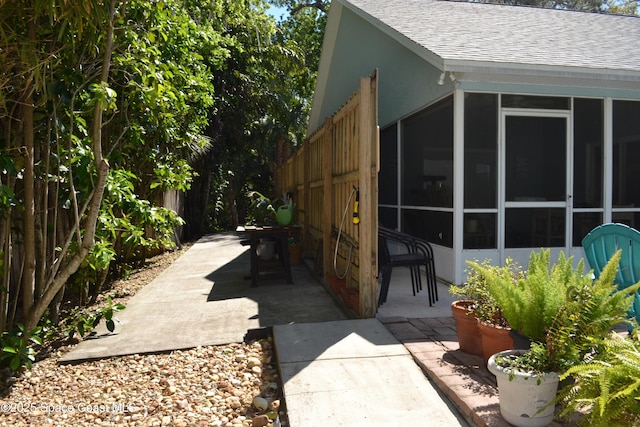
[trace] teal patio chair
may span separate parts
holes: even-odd
[[[640,232],[624,224],[614,223],[608,223],[596,227],[583,238],[582,244],[587,262],[594,271],[595,277],[599,277],[602,270],[610,258],[618,249],[622,250],[620,262],[615,282],[619,289],[623,289],[640,281]],[[640,290],[636,295],[630,311],[630,317],[635,317],[640,324]]]

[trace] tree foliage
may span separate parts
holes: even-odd
[[[212,230],[233,228],[244,221],[249,200],[244,196],[250,189],[272,196],[272,175],[274,168],[281,164],[304,140],[323,34],[325,13],[310,9],[300,10],[295,17],[277,23],[263,12],[265,4],[261,2],[238,2],[240,7],[223,32],[237,43],[231,47],[225,66],[213,73],[216,90],[216,108],[210,119],[210,125],[207,133],[212,142],[212,150],[200,159],[195,166],[199,175],[192,191],[188,194],[186,207],[190,222],[187,227],[190,236],[195,237]]]
[[[108,274],[124,263],[142,259],[151,251],[173,246],[176,227],[184,224],[187,239],[215,230],[232,229],[243,221],[249,200],[243,195],[252,190],[272,196],[272,173],[304,140],[330,0],[32,0],[3,0],[0,6],[0,331],[18,330],[26,340],[46,311],[55,321],[58,304],[66,293],[77,292],[83,300],[95,299]],[[637,14],[637,0],[512,1],[508,3],[615,13]],[[175,211],[162,206],[167,193],[185,194],[183,220]],[[277,21],[265,13],[268,4],[287,8],[289,14]]]
[[[0,219],[1,247],[3,254],[3,293],[0,299],[1,320],[3,331],[12,323],[19,300],[26,333],[33,329],[49,304],[94,246],[97,220],[109,167],[102,150],[101,140],[103,119],[112,110],[114,93],[107,85],[112,56],[115,19],[119,12],[116,1],[79,4],[49,0],[32,2],[7,1],[0,4],[0,33],[3,56],[3,80],[0,84],[0,118],[4,132],[0,138],[3,161],[11,166],[2,174],[2,184],[13,197],[3,208],[4,216]],[[59,90],[62,82],[75,84],[72,98],[66,98]]]
[[[223,66],[233,41],[214,28],[196,21],[184,1],[98,1],[74,2],[51,0],[28,2],[11,0],[0,3],[0,51],[2,72],[0,81],[1,165],[0,249],[2,253],[2,291],[0,295],[0,329],[8,330],[19,321],[24,323],[24,331],[31,331],[49,307],[52,317],[68,283],[86,292],[88,286],[98,290],[112,262],[137,259],[153,248],[173,246],[174,228],[183,222],[174,211],[159,206],[166,190],[186,191],[195,173],[190,162],[211,147],[204,131],[214,105],[214,88],[211,70]]]
[[[504,4],[522,6],[529,6],[555,9],[574,10],[587,12],[606,13],[628,15],[637,15],[639,5],[637,0],[480,0],[479,2],[499,4]]]

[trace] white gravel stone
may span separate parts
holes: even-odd
[[[58,365],[58,359],[73,347],[62,347],[44,359],[34,363],[32,369],[17,377],[7,372],[0,373],[0,426],[22,427],[51,425],[56,426],[122,425],[129,426],[251,426],[254,418],[265,414],[253,406],[253,398],[267,392],[266,399],[281,398],[281,389],[273,390],[273,385],[279,382],[277,367],[271,364],[273,353],[271,341],[266,339],[250,343],[237,343],[221,346],[208,346],[162,354],[134,355],[89,361],[71,365]],[[148,265],[141,274],[145,274],[144,280],[132,273],[130,280],[115,283],[111,289],[119,295],[130,296],[151,280],[151,269]],[[124,299],[113,297],[114,302],[127,304]],[[156,275],[163,269],[153,270]]]

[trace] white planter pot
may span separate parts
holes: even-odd
[[[265,261],[269,261],[275,256],[276,248],[276,241],[271,240],[267,239],[261,239],[257,247],[256,252],[259,258]]]
[[[504,372],[503,368],[495,364],[495,357],[502,354],[506,355],[525,351],[523,350],[508,350],[493,355],[488,359],[488,370],[496,376],[498,388],[501,414],[506,421],[517,427],[541,427],[549,425],[553,420],[555,405],[547,405],[556,398],[559,381],[557,373],[553,372],[537,375],[521,372]]]

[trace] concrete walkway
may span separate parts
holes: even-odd
[[[290,425],[294,427],[355,426],[379,427],[398,426],[434,426],[450,427],[468,425],[458,415],[458,411],[443,398],[421,370],[405,347],[376,319],[366,319],[331,322],[275,326],[273,331],[278,355]]]
[[[168,351],[207,345],[217,345],[243,341],[248,331],[277,324],[281,324],[348,319],[347,315],[335,302],[325,289],[312,278],[304,266],[292,267],[294,285],[273,281],[256,288],[250,287],[250,281],[244,277],[250,273],[250,261],[247,248],[241,245],[235,233],[223,233],[203,237],[182,256],[128,301],[126,309],[116,314],[119,321],[112,334],[101,324],[96,330],[96,336],[82,342],[60,361],[65,362],[131,354]]]
[[[201,239],[159,276],[131,299],[125,310],[118,314],[119,322],[111,334],[101,324],[94,338],[82,342],[60,362],[78,362],[83,360],[139,353],[157,352],[243,341],[253,330],[272,326],[289,420],[291,427],[424,425],[435,426],[468,426],[457,410],[439,391],[414,361],[409,351],[376,319],[351,319],[341,306],[304,266],[293,267],[293,284],[276,281],[265,282],[256,288],[250,288],[248,249],[242,246],[234,233],[221,233]]]

